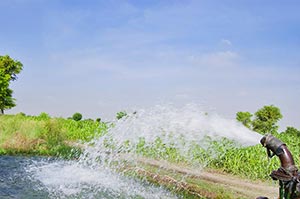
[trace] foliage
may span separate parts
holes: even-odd
[[[4,110],[9,109],[15,106],[16,106],[15,101],[15,100],[12,96],[13,92],[9,87],[10,82],[16,80],[17,78],[17,74],[19,74],[22,70],[23,66],[21,62],[14,60],[7,55],[5,56],[0,56],[0,110],[3,115],[4,111]]]
[[[73,114],[72,119],[76,121],[80,121],[82,118],[82,114],[77,112]]]
[[[297,129],[293,127],[287,127],[287,128],[284,133],[288,135],[299,136],[300,136],[300,130]]]
[[[2,85],[5,84],[5,81],[2,81],[1,78],[1,73],[0,75],[0,108],[1,114],[4,114],[4,110],[9,109],[15,106],[16,106],[15,100],[12,96],[13,91],[9,88],[8,89],[8,84],[6,85]]]
[[[4,74],[9,75],[10,79],[11,80],[13,81],[17,79],[17,74],[18,74],[22,71],[23,67],[22,63],[16,60],[14,60],[7,55],[5,56],[0,56],[0,69]]]
[[[107,129],[107,125],[103,122],[97,122],[89,120],[84,120],[80,121],[70,120],[61,119],[63,124],[62,128],[67,132],[67,140],[74,141],[78,140],[85,141],[89,141],[93,138],[98,137],[106,133]]]
[[[252,123],[251,119],[252,115],[250,112],[237,112],[236,117],[237,121],[243,122],[242,123],[243,125],[250,129],[251,127],[251,123]]]
[[[257,111],[255,114],[255,117],[252,123],[253,129],[253,130],[262,134],[271,133],[276,133],[278,129],[278,125],[275,124],[282,118],[282,115],[279,108],[272,105],[269,106],[265,106]]]
[[[44,112],[42,112],[42,114],[41,112],[39,116],[37,116],[37,119],[44,120],[50,119],[52,117],[48,116],[50,115]]]
[[[122,111],[117,113],[116,117],[118,120],[128,115],[127,114],[125,111]]]

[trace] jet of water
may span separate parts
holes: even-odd
[[[208,137],[212,140],[219,140],[225,138],[234,142],[242,146],[249,146],[258,144],[261,137],[261,135],[250,130],[241,124],[234,120],[224,118],[215,113],[206,113],[199,105],[193,104],[188,104],[181,107],[177,107],[173,105],[158,105],[149,109],[141,109],[115,122],[106,135],[93,141],[92,147],[87,147],[84,155],[82,156],[85,162],[88,159],[105,159],[109,158],[112,162],[115,158],[115,154],[130,152],[134,151],[141,142],[141,138],[146,143],[156,143],[158,138],[164,146],[176,148],[182,156],[187,156],[190,147],[196,144],[205,147],[207,143],[206,142]]]

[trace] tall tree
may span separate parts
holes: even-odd
[[[255,117],[252,123],[253,129],[255,131],[264,134],[269,133],[273,133],[277,131],[279,126],[278,127],[277,123],[282,117],[282,115],[279,108],[272,105],[268,106],[265,106],[257,111],[255,114]]]
[[[15,100],[12,96],[13,92],[14,91],[9,88],[9,85],[11,81],[15,81],[17,78],[17,74],[18,74],[22,71],[23,67],[22,63],[16,60],[14,60],[7,55],[3,56],[0,56],[0,113],[3,114],[5,109],[9,109],[15,106],[16,106],[15,101]]]

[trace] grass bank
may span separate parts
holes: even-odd
[[[38,116],[27,116],[23,114],[11,115],[0,115],[0,155],[16,155],[14,154],[31,155],[60,156],[66,158],[76,158],[80,153],[80,148],[78,147],[72,146],[73,143],[90,141],[92,138],[103,135],[107,129],[106,123],[90,120],[75,121],[71,119],[59,118],[51,118],[47,113],[42,113]]]

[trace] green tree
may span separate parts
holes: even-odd
[[[255,117],[252,123],[253,129],[253,130],[262,134],[271,133],[275,133],[278,129],[279,125],[278,127],[277,123],[282,117],[282,115],[279,108],[272,105],[268,106],[265,106],[257,111],[255,114]]]
[[[300,130],[297,129],[293,127],[287,127],[287,128],[284,133],[291,135],[300,136]]]
[[[74,113],[72,117],[72,119],[76,121],[80,121],[82,118],[82,114],[77,112],[78,113]]]
[[[9,85],[11,81],[15,81],[17,78],[17,74],[18,74],[22,71],[23,67],[22,63],[18,61],[14,60],[7,55],[5,56],[0,56],[0,113],[4,115],[4,110],[9,109],[15,106],[16,106],[15,101],[15,100],[12,96],[13,92],[14,91],[9,88]]]
[[[237,112],[236,117],[236,119],[240,122],[245,126],[250,129],[251,127],[251,122],[252,124],[251,118],[253,115],[249,112]]]

